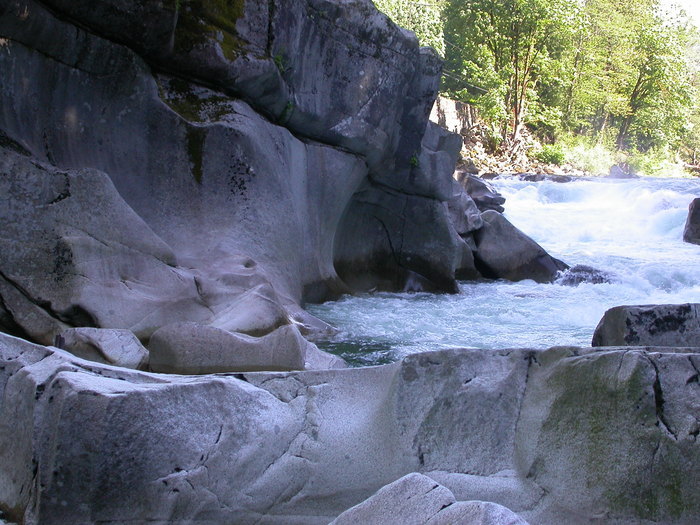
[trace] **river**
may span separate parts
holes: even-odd
[[[339,300],[309,307],[309,311],[339,329],[340,333],[332,341],[320,342],[319,347],[337,354],[356,366],[386,363],[411,353],[448,347],[487,348],[544,348],[561,345],[589,346],[594,329],[605,311],[615,305],[700,302],[700,247],[681,241],[690,200],[700,195],[700,179],[645,178],[626,180],[600,179],[577,179],[568,183],[520,181],[514,178],[493,180],[493,185],[506,199],[505,216],[553,255],[571,265],[585,264],[610,273],[611,282],[603,284],[585,283],[575,287],[526,281],[515,283],[501,281],[481,283],[460,282],[460,294],[453,295],[417,293],[382,293],[343,297]]]

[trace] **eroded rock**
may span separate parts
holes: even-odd
[[[69,329],[64,331],[56,337],[55,346],[68,351],[76,356],[86,359],[116,366],[143,370],[148,362],[149,356],[148,352],[132,332],[125,330],[82,327]]]
[[[595,330],[592,341],[592,346],[632,346],[645,345],[679,347],[700,347],[700,304],[681,304],[679,305],[658,305],[618,306],[607,310]]]
[[[663,350],[637,348],[521,350],[448,350],[410,356],[399,363],[369,368],[305,372],[252,372],[212,376],[168,376],[122,369],[81,360],[63,351],[0,335],[0,504],[11,520],[27,523],[92,523],[108,521],[194,521],[204,519],[220,523],[325,524],[406,474],[417,472],[432,478],[427,484],[457,501],[440,512],[467,512],[466,501],[503,505],[531,523],[571,523],[600,519],[616,524],[663,523],[682,525],[700,520],[700,455],[695,442],[700,426],[694,415],[700,410],[700,391],[697,380],[700,356],[694,349]]]
[[[179,374],[205,374],[244,371],[267,370],[303,370],[306,359],[305,351],[307,343],[295,327],[291,325],[281,326],[264,335],[256,336],[233,332],[207,325],[190,322],[168,324],[160,328],[151,336],[148,347],[150,354],[150,369],[156,372]]]
[[[540,282],[551,282],[555,280],[560,272],[568,268],[566,264],[559,260],[552,257],[538,244],[515,227],[501,214],[491,209],[481,214],[484,221],[483,227],[474,233],[477,248],[475,258],[479,270],[485,277],[494,278],[501,278],[514,281],[530,279]]]
[[[490,185],[484,181],[484,177],[477,177],[467,172],[457,171],[455,174],[455,178],[460,184],[475,203],[479,211],[494,210],[500,213],[504,213],[504,208],[505,198]]]
[[[696,244],[700,244],[700,198],[695,198],[689,205],[689,209],[683,233],[683,240],[686,242]]]
[[[384,524],[389,525],[422,525],[426,523],[443,509],[455,503],[454,495],[447,489],[426,476],[416,473],[411,473],[382,488],[375,494],[363,502],[346,511],[333,521],[330,525],[348,525],[362,523],[374,525]]]

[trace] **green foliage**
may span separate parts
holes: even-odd
[[[387,15],[398,25],[414,32],[423,46],[429,46],[436,50],[443,57],[445,53],[445,45],[443,37],[441,13],[445,0],[374,0],[376,7]]]
[[[561,145],[555,144],[548,144],[543,146],[541,150],[537,151],[534,155],[535,158],[543,163],[559,165],[563,164],[565,160],[565,155]]]
[[[642,152],[634,151],[629,155],[628,162],[630,166],[636,173],[647,176],[662,177],[681,177],[688,176],[688,173],[684,171],[683,166],[669,149],[664,148],[653,149]]]
[[[278,53],[274,55],[273,60],[277,68],[282,74],[286,72],[287,68],[287,64],[286,59],[284,55]]]
[[[481,90],[471,90],[472,98],[467,101],[486,108],[493,114],[495,108],[499,109],[498,116],[503,138],[514,145],[525,122],[529,105],[541,80],[547,77],[575,32],[579,4],[578,0],[474,0],[467,2],[460,0],[449,0],[445,12],[446,68],[455,74],[455,78],[447,77],[445,87],[454,93],[459,93],[464,78],[469,79]]]
[[[601,144],[591,144],[582,137],[579,140],[573,141],[563,147],[565,162],[577,169],[596,175],[604,175],[608,173],[610,166],[617,163],[618,159],[615,152]]]
[[[410,165],[415,168],[418,167],[419,167],[419,158],[415,155],[413,155],[410,159]]]
[[[579,135],[587,138],[580,144],[562,148],[565,154],[590,167],[598,164],[594,155],[609,152],[599,158],[608,161],[614,150],[625,151],[641,159],[674,159],[678,151],[688,163],[700,164],[700,108],[698,104],[700,83],[700,38],[696,29],[681,11],[662,12],[658,0],[409,0],[375,0],[375,4],[398,24],[414,31],[422,44],[431,45],[445,56],[442,90],[450,97],[475,105],[492,132],[492,147],[516,150],[520,132],[525,125],[544,142],[561,142],[562,138]],[[645,169],[652,171],[652,160],[642,160]]]

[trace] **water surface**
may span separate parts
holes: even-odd
[[[612,282],[607,284],[584,284],[574,287],[525,281],[517,282],[460,283],[460,294],[450,295],[381,293],[347,297],[320,305],[309,306],[309,311],[339,329],[341,333],[332,341],[321,343],[320,347],[338,354],[357,366],[389,362],[411,353],[448,347],[491,348],[525,347],[544,348],[556,345],[589,346],[595,327],[607,308],[623,304],[642,304],[700,302],[700,247],[681,241],[690,200],[700,195],[700,180],[643,178],[631,180],[583,179],[567,183],[518,181],[514,179],[496,180],[494,184],[507,200],[505,216],[552,254],[570,265],[585,264],[611,273]]]

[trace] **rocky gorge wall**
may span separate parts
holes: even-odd
[[[371,284],[398,265],[422,274],[439,289],[453,288],[459,238],[451,229],[442,200],[452,168],[449,154],[420,146],[429,110],[437,89],[439,62],[431,51],[419,49],[414,36],[395,27],[367,1],[241,3],[183,2],[181,8],[158,2],[57,2],[9,1],[0,6],[1,51],[0,121],[5,169],[17,174],[3,194],[20,208],[3,215],[3,224],[14,225],[17,234],[4,236],[2,275],[5,326],[49,344],[62,324],[128,328],[145,338],[167,319],[201,321],[211,317],[211,311],[254,283],[269,282],[285,305],[323,299],[350,289],[336,275],[335,266],[352,268]],[[392,203],[374,210],[375,224],[349,227],[367,251],[349,247],[350,235],[343,237],[344,252],[333,247],[343,219],[367,196]],[[405,234],[406,199],[435,219],[417,239]],[[433,234],[448,240],[448,249],[436,254],[420,244]],[[39,252],[48,253],[42,273],[31,267]],[[420,197],[409,193],[408,179],[418,181]],[[44,177],[22,178],[22,170],[43,173]],[[375,225],[393,220],[389,233]],[[29,225],[25,205],[37,212]],[[24,317],[42,318],[42,329]],[[419,156],[424,168],[411,164]],[[105,217],[101,225],[92,215]]]
[[[349,291],[401,290],[409,286],[435,291],[456,291],[455,279],[523,275],[502,267],[492,251],[480,259],[474,233],[487,225],[473,201],[452,177],[461,139],[427,121],[437,90],[442,63],[431,49],[420,48],[414,35],[395,26],[368,1],[303,0],[270,2],[86,2],[11,0],[0,5],[0,143],[3,171],[2,256],[0,260],[0,328],[46,345],[69,326],[131,329],[145,343],[158,328],[177,322],[193,322],[246,333],[256,331],[231,321],[231,307],[241,293],[263,285],[264,300],[287,312],[287,323],[307,334],[323,327],[298,307],[303,301],[321,301]],[[536,249],[514,258],[549,281],[562,267]],[[498,260],[515,250],[504,242],[495,255]],[[275,314],[265,322],[272,329],[283,316]]]
[[[442,67],[436,55],[375,10],[370,0],[170,1],[162,0],[0,0],[0,332],[0,368],[0,517],[23,523],[326,523],[403,475],[419,471],[441,486],[434,524],[475,508],[513,517],[501,504],[533,523],[692,523],[697,521],[697,355],[695,350],[611,349],[496,350],[477,353],[457,350],[417,355],[383,367],[348,369],[304,339],[331,328],[300,309],[303,301],[320,301],[346,292],[380,290],[456,291],[456,278],[533,278],[547,283],[566,268],[489,207],[482,209],[452,177],[461,139],[427,122]],[[417,474],[406,479],[420,489],[433,484]]]

